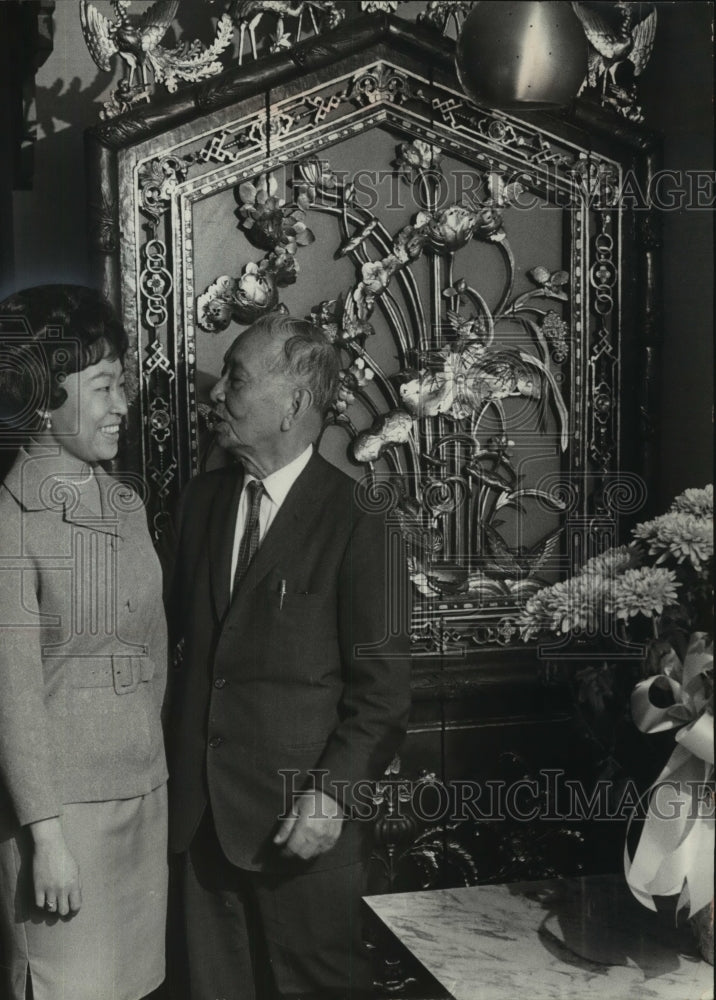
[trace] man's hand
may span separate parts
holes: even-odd
[[[330,850],[339,838],[342,829],[343,815],[337,802],[329,796],[317,790],[300,793],[291,815],[284,820],[272,842],[280,848],[282,856],[308,860]]]
[[[58,914],[64,916],[79,911],[82,904],[82,895],[79,868],[74,858],[66,846],[59,819],[57,817],[29,824],[34,843],[33,868],[33,880],[35,900],[36,905],[50,914]]]

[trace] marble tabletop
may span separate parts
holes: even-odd
[[[620,876],[605,875],[365,897],[370,908],[456,1000],[586,1000],[598,997],[603,1000],[711,1000],[713,996],[713,968],[698,957],[687,928],[677,932],[667,915],[649,912],[633,899]]]

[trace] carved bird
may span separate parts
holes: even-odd
[[[520,578],[526,576],[532,577],[541,569],[555,550],[564,529],[561,527],[552,532],[535,545],[529,548],[511,549],[499,533],[491,525],[484,524],[480,527],[484,533],[484,550],[485,562],[483,569],[491,576],[501,578]]]
[[[603,97],[610,81],[615,88],[623,89],[629,86],[645,67],[653,49],[657,18],[656,10],[652,5],[621,0],[615,3],[593,2],[586,0],[573,0],[572,7],[581,22],[590,45],[587,75],[579,93],[587,87],[597,88],[601,80]],[[623,70],[624,66],[627,70],[625,80]]]
[[[107,71],[111,70],[111,61],[116,53],[127,63],[129,70],[126,87],[131,88],[137,70],[142,87],[147,85],[146,64],[150,64],[156,75],[158,64],[154,54],[171,25],[179,6],[179,0],[158,0],[141,15],[131,16],[128,11],[131,0],[111,0],[117,19],[112,21],[99,12],[88,0],[80,0],[80,18],[84,37],[93,60],[101,70]]]

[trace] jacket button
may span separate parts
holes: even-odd
[[[209,748],[215,749],[221,746],[223,742],[223,738],[217,735],[210,738],[209,743]]]
[[[221,677],[219,677],[214,680],[214,687],[217,689],[223,689],[227,683],[225,679]]]

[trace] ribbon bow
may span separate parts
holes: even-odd
[[[625,843],[624,862],[626,881],[635,897],[646,907],[656,911],[653,896],[678,895],[677,912],[686,905],[692,915],[711,902],[713,895],[714,865],[714,804],[713,789],[709,791],[710,804],[701,797],[714,775],[713,696],[713,644],[704,632],[696,632],[691,637],[683,664],[670,646],[662,657],[661,674],[638,683],[631,695],[631,708],[634,722],[642,732],[653,733],[679,728],[676,738],[677,745],[659,776],[643,796],[649,803],[644,826],[632,861]],[[665,694],[673,702],[663,708]],[[627,835],[635,814],[630,817]]]

